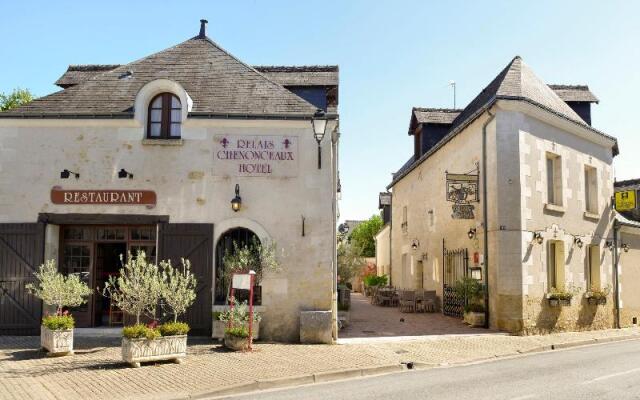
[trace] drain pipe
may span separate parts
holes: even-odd
[[[619,283],[619,272],[618,274],[619,266],[619,255],[618,251],[619,233],[620,227],[619,223],[617,219],[615,219],[613,225],[613,249],[612,253],[613,257],[613,278],[615,281],[614,289],[615,297],[614,295],[615,318],[615,328],[620,329],[620,306]]]
[[[484,241],[483,245],[484,281],[484,299],[485,317],[484,328],[489,328],[489,297],[488,248],[488,212],[487,189],[487,127],[495,118],[495,114],[492,113],[490,107],[487,111],[489,118],[482,124],[482,184],[483,188],[482,191],[483,195],[482,199],[483,211],[483,227]]]

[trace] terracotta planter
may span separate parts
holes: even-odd
[[[464,314],[464,321],[468,324],[473,327],[483,327],[485,322],[485,313],[481,312],[467,312],[465,313]]]
[[[224,343],[226,347],[232,350],[237,351],[244,351],[248,350],[249,345],[249,341],[248,337],[240,337],[232,335],[226,334],[224,336]]]
[[[63,330],[51,330],[41,325],[41,347],[47,350],[49,356],[59,356],[73,354],[73,329]]]
[[[214,319],[213,321],[212,334],[212,338],[217,339],[225,339],[225,330],[227,326],[227,322]],[[252,335],[254,340],[259,339],[260,322],[254,322],[252,326]],[[248,328],[248,324],[244,324]]]
[[[141,362],[168,360],[172,360],[177,363],[181,363],[186,356],[187,342],[187,335],[178,335],[174,336],[166,336],[151,340],[143,338],[139,339],[122,338],[122,359],[134,367],[140,367]]]
[[[571,304],[571,299],[558,299],[550,298],[549,300],[548,298],[549,306],[553,307],[557,307],[570,306]]]

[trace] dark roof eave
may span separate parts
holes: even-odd
[[[32,113],[0,113],[0,118],[7,119],[130,119],[134,118],[134,113],[130,112],[122,113],[108,113],[104,114],[96,113],[60,113],[56,114]],[[279,120],[309,120],[313,118],[313,114],[240,114],[220,113],[198,112],[190,112],[187,117],[197,119],[256,119]],[[338,114],[334,113],[329,113],[324,116],[330,120],[334,120],[338,119]]]
[[[566,120],[600,135],[615,142],[612,147],[612,153],[614,157],[619,154],[617,139],[602,132],[588,125],[577,122],[539,103],[533,101],[525,97],[515,96],[506,96],[502,95],[493,97],[473,114],[452,131],[449,133],[433,147],[429,151],[424,154],[408,168],[399,175],[393,179],[391,183],[386,187],[388,191],[398,182],[428,158],[479,117],[485,111],[492,106],[499,100],[523,101],[548,111]]]
[[[132,112],[114,113],[30,113],[26,112],[22,113],[12,113],[0,113],[0,118],[3,119],[131,119],[135,116]]]

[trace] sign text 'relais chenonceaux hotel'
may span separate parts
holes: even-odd
[[[216,135],[214,139],[214,174],[225,176],[244,176],[287,177],[297,176],[298,170],[298,149],[297,136],[264,136],[234,135]]]

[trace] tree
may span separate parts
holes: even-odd
[[[46,305],[56,306],[56,315],[62,315],[62,309],[65,307],[76,307],[86,303],[87,297],[91,294],[91,290],[86,283],[83,282],[78,275],[73,274],[65,276],[58,272],[55,261],[49,260],[39,267],[39,271],[35,273],[37,284],[27,284],[25,288],[35,296],[41,299]]]
[[[279,272],[281,268],[276,255],[276,244],[272,242],[262,245],[258,239],[253,238],[249,244],[241,246],[235,241],[233,241],[233,251],[227,251],[223,257],[224,270],[222,279],[224,287],[229,291],[232,277],[234,273],[248,273],[251,269],[256,273],[255,280],[257,286],[262,280],[265,271],[275,272]]]
[[[19,107],[32,101],[34,98],[33,94],[27,89],[16,88],[10,94],[0,93],[0,111],[4,111]]]
[[[350,235],[350,241],[354,243],[354,245],[362,250],[361,256],[366,257],[375,257],[375,235],[379,232],[383,225],[383,221],[379,215],[374,215],[368,220],[363,222],[354,229]]]
[[[347,243],[343,242],[338,245],[337,252],[338,271],[337,272],[340,283],[345,284],[351,280],[358,273],[365,263],[361,256],[362,250],[353,243]]]
[[[162,279],[164,283],[162,293],[162,297],[174,317],[174,322],[177,322],[177,317],[186,312],[187,308],[191,306],[195,300],[196,296],[195,290],[197,282],[195,277],[190,270],[191,265],[189,260],[182,259],[182,269],[172,267],[171,262],[161,261],[160,266],[162,269]]]
[[[139,251],[134,259],[130,252],[127,257],[127,261],[121,269],[118,277],[110,276],[106,284],[102,294],[111,298],[119,308],[128,313],[136,316],[136,324],[140,324],[140,316],[144,314],[153,319],[156,319],[156,308],[162,296],[164,283],[160,272],[158,266],[147,262],[145,251]]]

